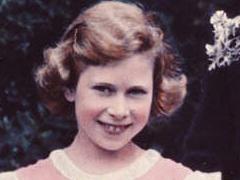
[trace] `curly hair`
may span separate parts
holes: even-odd
[[[55,47],[44,50],[44,64],[37,69],[35,78],[40,92],[41,97],[51,111],[56,114],[67,115],[73,112],[73,104],[69,102],[65,99],[64,93],[67,89],[74,90],[76,86],[79,77],[86,67],[90,65],[96,66],[106,64],[113,61],[118,61],[136,54],[143,53],[149,53],[155,62],[154,67],[154,81],[153,85],[154,91],[151,112],[151,116],[162,115],[168,115],[181,105],[186,93],[186,76],[180,71],[178,58],[169,45],[164,40],[164,34],[156,21],[155,23],[154,13],[150,12],[145,12],[142,7],[135,4],[125,3],[117,1],[103,1],[81,12],[78,17],[71,23]]]

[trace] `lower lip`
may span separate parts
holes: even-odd
[[[125,132],[131,125],[124,126],[120,126],[112,125],[100,122],[97,123],[104,129],[104,131],[108,133],[108,134],[115,135],[119,135]]]

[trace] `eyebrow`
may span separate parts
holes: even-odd
[[[105,82],[97,82],[92,84],[94,85],[92,86],[105,86],[110,87],[110,88],[115,90],[116,88],[117,87],[113,85],[113,84]],[[141,85],[133,85],[135,86],[131,86],[127,89],[142,89],[146,90],[149,89],[145,86]]]
[[[130,90],[135,89],[140,89],[146,91],[149,89],[145,86],[137,85],[136,86],[132,86],[128,89]]]
[[[93,86],[105,86],[109,87],[113,89],[116,89],[114,85],[110,83],[104,82],[96,82],[91,85]]]

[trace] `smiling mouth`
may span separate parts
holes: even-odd
[[[98,120],[99,121],[97,121],[99,125],[100,125],[104,128],[105,132],[109,133],[110,134],[117,135],[122,133],[133,124],[121,125],[117,125],[103,122]]]

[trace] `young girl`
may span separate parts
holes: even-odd
[[[149,116],[168,115],[181,105],[186,93],[186,78],[179,69],[177,59],[163,39],[163,33],[159,26],[155,23],[153,17],[135,5],[114,1],[103,1],[82,12],[71,24],[56,47],[47,49],[44,53],[45,63],[36,73],[36,80],[42,95],[43,99],[51,111],[65,116],[75,114],[79,131],[71,145],[65,149],[53,151],[47,159],[38,161],[36,164],[11,172],[4,173],[0,175],[1,180],[79,180],[132,180],[136,179],[143,180],[191,180],[220,179],[219,174],[212,174],[194,173],[189,169],[168,159],[164,159],[157,151],[151,149],[147,150],[142,149],[133,143],[132,139],[141,131],[148,122]]]

